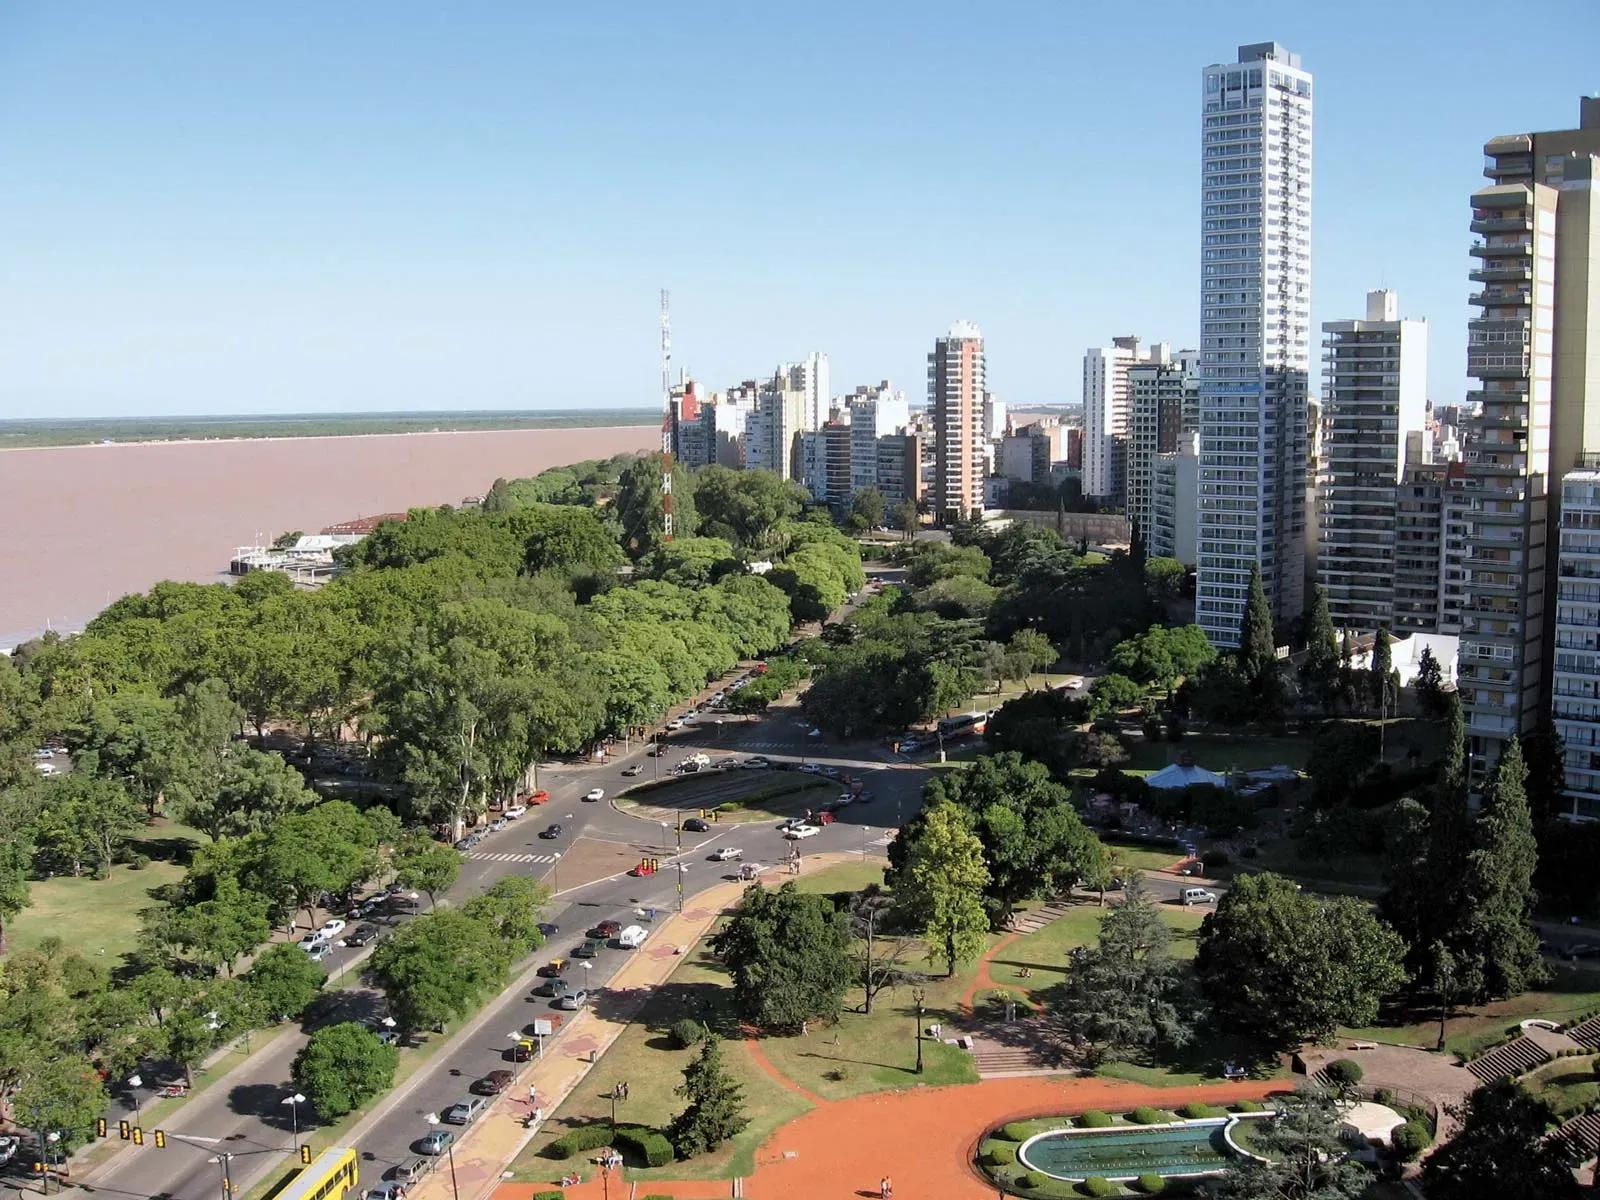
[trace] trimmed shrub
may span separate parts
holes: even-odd
[[[1183,1106],[1178,1110],[1180,1115],[1189,1119],[1200,1119],[1218,1117],[1223,1115],[1222,1110],[1210,1105],[1200,1102],[1191,1102]]]
[[[548,1144],[543,1153],[550,1158],[568,1158],[575,1154],[609,1145],[613,1142],[613,1132],[610,1126],[605,1124],[594,1124],[573,1129]]]
[[[129,862],[130,869],[137,870],[141,870],[148,867],[151,860],[148,855],[141,853],[137,853],[132,856]]]
[[[1026,1140],[1033,1134],[1033,1130],[1028,1124],[1021,1122],[1012,1122],[1006,1124],[1001,1128],[999,1136],[1003,1137],[1006,1141],[1021,1142]]]
[[[1113,1118],[1102,1110],[1090,1109],[1082,1113],[1078,1118],[1079,1124],[1085,1128],[1103,1128],[1111,1126],[1114,1122]]]
[[[1081,1185],[1081,1189],[1084,1194],[1091,1197],[1113,1197],[1118,1196],[1121,1190],[1119,1186],[1103,1177],[1097,1176],[1092,1176],[1085,1179]]]
[[[676,1159],[675,1149],[669,1140],[656,1130],[645,1127],[626,1127],[616,1129],[612,1141],[621,1150],[632,1150],[650,1167],[664,1166]]]
[[[1155,1174],[1145,1174],[1139,1176],[1136,1181],[1136,1187],[1142,1193],[1148,1195],[1157,1195],[1164,1191],[1166,1184],[1165,1177]]]
[[[682,1049],[688,1049],[700,1044],[707,1037],[707,1029],[700,1021],[694,1018],[687,1017],[674,1022],[670,1028],[670,1036],[675,1045]]]
[[[1375,1090],[1373,1098],[1374,1102],[1383,1105],[1393,1107],[1395,1103],[1395,1097],[1393,1091],[1388,1088],[1379,1088]]]
[[[1432,1136],[1426,1125],[1413,1119],[1398,1128],[1392,1133],[1392,1146],[1395,1154],[1402,1159],[1408,1161],[1415,1159],[1428,1147],[1432,1140]]]
[[[1140,1125],[1152,1125],[1166,1123],[1169,1119],[1168,1115],[1150,1106],[1138,1106],[1127,1115],[1133,1123]]]
[[[987,1164],[994,1167],[1002,1167],[1015,1164],[1017,1157],[1016,1149],[1009,1144],[1001,1143],[994,1143],[990,1147],[986,1155]]]
[[[1331,1062],[1323,1069],[1328,1081],[1336,1086],[1348,1088],[1359,1084],[1363,1077],[1363,1070],[1357,1062],[1347,1059],[1339,1059]]]
[[[565,1192],[558,1190],[544,1190],[533,1194],[532,1200],[565,1200]]]
[[[1240,1113],[1259,1113],[1266,1110],[1261,1102],[1247,1099],[1234,1103],[1233,1108]]]
[[[1015,1186],[1023,1189],[1032,1190],[1042,1187],[1047,1181],[1047,1177],[1039,1173],[1028,1171],[1019,1175],[1015,1181]]]

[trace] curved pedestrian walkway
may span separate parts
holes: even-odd
[[[834,1103],[824,1103],[776,1131],[757,1151],[755,1172],[734,1192],[732,1181],[651,1181],[637,1185],[637,1194],[695,1200],[738,1195],[751,1200],[839,1200],[875,1194],[879,1179],[891,1176],[898,1194],[928,1200],[993,1200],[996,1190],[977,1174],[971,1163],[981,1135],[1005,1121],[1101,1108],[1114,1111],[1147,1104],[1168,1108],[1195,1101],[1224,1104],[1286,1090],[1284,1082],[1250,1081],[1180,1088],[1155,1088],[1119,1080],[1055,1078],[996,1079],[974,1084],[873,1093]],[[550,1184],[503,1184],[494,1192],[495,1200],[528,1200]],[[564,1191],[573,1200],[603,1200],[606,1190],[598,1178]]]

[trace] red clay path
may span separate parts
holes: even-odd
[[[1147,1104],[1168,1108],[1194,1101],[1221,1103],[1260,1098],[1285,1088],[1284,1082],[1249,1081],[1179,1088],[1154,1088],[1119,1080],[1060,1077],[1030,1077],[990,1080],[975,1084],[870,1094],[835,1103],[822,1104],[779,1129],[757,1150],[755,1174],[744,1181],[747,1200],[845,1200],[857,1196],[874,1196],[881,1177],[889,1175],[901,1200],[993,1200],[996,1190],[982,1181],[970,1165],[978,1138],[990,1128],[1007,1120],[1100,1108],[1114,1111]],[[677,1200],[711,1200],[729,1195],[729,1181],[640,1183],[637,1193],[673,1197]],[[527,1200],[551,1184],[502,1184],[494,1200]],[[573,1200],[600,1200],[604,1188],[596,1178],[565,1192]]]

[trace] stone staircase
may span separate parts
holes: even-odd
[[[1064,1068],[1045,1064],[1034,1047],[1002,1045],[977,1036],[971,1052],[980,1077],[985,1078],[1042,1075],[1058,1073]]]
[[[1036,932],[1071,911],[1074,905],[1052,900],[1034,909],[1012,914],[1006,927],[1009,931],[1025,935]]]
[[[1549,1051],[1527,1036],[1522,1036],[1500,1046],[1466,1064],[1466,1069],[1483,1082],[1490,1083],[1506,1077],[1515,1078],[1549,1061],[1552,1057]]]
[[[1591,1110],[1569,1120],[1559,1127],[1556,1133],[1582,1149],[1586,1158],[1593,1157],[1600,1148],[1600,1111]]]
[[[1566,1030],[1566,1035],[1583,1046],[1595,1049],[1600,1049],[1600,1016],[1594,1016]]]

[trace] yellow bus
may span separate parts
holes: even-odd
[[[274,1200],[341,1200],[356,1193],[358,1185],[357,1153],[354,1149],[334,1147],[324,1151],[293,1180]]]

